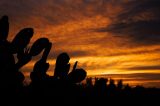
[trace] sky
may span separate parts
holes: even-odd
[[[129,83],[131,85],[136,85],[153,86],[160,87],[160,11],[160,0],[0,0],[0,16],[7,15],[9,16],[10,27],[9,36],[8,40],[11,41],[20,30],[27,27],[31,27],[34,28],[34,34],[29,45],[30,46],[39,38],[43,37],[47,37],[52,43],[52,48],[48,58],[48,62],[50,63],[50,67],[48,71],[48,75],[53,75],[54,70],[55,60],[58,55],[63,52],[67,52],[71,58],[70,62],[72,66],[76,60],[78,63],[78,68],[84,68],[87,72],[88,76],[101,76],[109,78],[119,79],[123,79],[125,83]],[[32,58],[32,61],[22,68],[21,70],[25,75],[28,79],[30,72],[31,72],[35,62],[41,57],[42,53],[37,56]]]

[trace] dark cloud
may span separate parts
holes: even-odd
[[[132,0],[128,2],[123,4],[122,7],[123,7],[123,11],[122,11],[116,15],[112,22],[109,26],[97,29],[96,31],[101,32],[109,32],[113,33],[113,35],[121,37],[126,37],[132,40],[134,44],[143,45],[149,45],[160,44],[160,5],[160,1],[158,0],[140,0],[142,1],[136,0]]]
[[[91,17],[97,15],[97,14],[105,15],[106,13],[104,14],[104,11],[106,11],[106,5],[110,3],[112,0],[71,0],[37,0],[39,1],[31,0],[1,0],[0,3],[0,16],[5,15],[3,14],[9,15],[9,16],[14,18],[14,21],[25,21],[35,17],[38,19],[40,18],[41,20],[46,21],[46,24],[54,24],[52,25],[64,23],[71,20],[75,20],[80,19],[84,17]]]
[[[136,0],[130,0],[130,1],[123,4],[124,11],[123,9],[122,13],[118,14],[117,17],[117,21],[121,20],[122,21],[132,20],[134,21],[135,19],[139,20],[137,19],[147,20],[158,19],[159,21],[160,13],[159,14],[160,6],[160,1],[158,0],[140,0],[142,1]]]
[[[148,49],[144,50],[136,51],[125,52],[127,51],[123,52],[117,52],[109,54],[106,55],[109,56],[118,56],[131,55],[136,55],[143,54],[156,53],[160,53],[160,48],[158,48],[151,50],[146,50]]]
[[[106,77],[111,78],[109,77],[118,78],[116,77],[121,78],[119,77],[123,78],[121,79],[126,78],[126,80],[134,81],[135,80],[159,80],[160,74],[156,73],[135,73],[131,74],[110,74],[98,75],[101,76]]]
[[[74,51],[69,51],[68,54],[72,57],[82,57],[90,55],[85,51],[77,50],[76,50]]]
[[[27,19],[34,14],[35,10],[36,7],[41,4],[44,4],[44,1],[43,0],[39,0],[37,3],[37,1],[29,0],[25,1],[27,0],[14,0],[16,1],[10,0],[1,0],[0,3],[0,14],[1,16],[5,14],[8,15],[12,18],[14,17],[14,21],[18,21],[20,20]]]
[[[61,50],[55,51],[54,55],[53,53],[54,56],[52,57],[59,56],[57,55],[63,52],[67,52],[68,54],[71,58],[76,57],[81,57],[88,56],[89,55],[87,51],[79,50],[73,50],[75,51],[68,50],[66,51]]]
[[[108,32],[114,33],[115,37],[117,35],[120,37],[127,37],[134,41],[132,42],[136,44],[136,43],[144,45],[147,45],[160,44],[160,21],[136,21],[138,22],[123,23],[119,23],[113,24],[106,28],[102,28],[97,30],[101,32],[107,31]]]
[[[126,69],[128,70],[160,70],[160,65],[155,65],[153,66],[137,66],[129,68]]]

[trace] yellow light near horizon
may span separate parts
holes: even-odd
[[[71,69],[75,62],[78,61],[78,63],[77,67],[79,68],[83,68],[87,70],[88,75],[95,75],[112,74],[124,74],[141,73],[160,73],[158,70],[145,70],[139,69],[141,70],[130,70],[128,69],[133,67],[140,66],[144,66],[142,65],[148,66],[146,65],[150,66],[156,64],[153,62],[145,62],[145,57],[144,57],[137,55],[132,55],[130,56],[120,56],[102,57],[78,57],[72,58],[70,59]],[[50,63],[50,68],[48,72],[51,73],[52,71],[52,74],[54,69],[55,63],[55,59],[51,60],[52,59],[48,59],[47,62]],[[33,61],[31,62],[24,67],[33,67],[35,63],[35,61]],[[117,61],[119,62],[116,64],[112,64],[112,62],[116,62]],[[151,56],[153,59],[155,55],[151,55]],[[137,57],[139,59],[134,59]],[[144,60],[144,62],[142,61],[139,60]],[[85,67],[83,67],[84,65],[85,63]],[[130,62],[127,61],[130,60]],[[106,61],[107,59],[107,63]],[[128,62],[125,62],[126,61]]]

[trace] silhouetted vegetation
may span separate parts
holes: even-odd
[[[32,37],[34,32],[33,28],[25,28],[20,31],[13,40],[11,43],[7,40],[9,29],[9,24],[7,16],[3,16],[0,20],[0,87],[1,101],[6,100],[10,101],[6,103],[10,103],[13,99],[14,103],[18,104],[22,101],[29,105],[30,103],[34,103],[38,104],[45,103],[45,104],[49,103],[61,105],[62,104],[87,105],[86,104],[92,105],[93,104],[103,105],[101,104],[107,105],[112,104],[110,105],[118,104],[116,105],[124,104],[122,105],[129,104],[135,104],[139,105],[141,104],[156,103],[160,103],[156,100],[160,97],[160,89],[156,88],[145,88],[142,86],[131,87],[131,86],[123,84],[123,80],[119,80],[115,85],[115,80],[111,79],[103,78],[90,78],[92,77],[87,78],[87,72],[81,68],[77,69],[78,62],[76,61],[71,70],[70,60],[70,56],[66,53],[61,53],[57,58],[53,76],[50,76],[46,73],[49,67],[49,63],[47,63],[47,58],[51,48],[53,44],[46,38],[40,38],[34,42],[30,49],[27,45],[28,45]],[[42,56],[35,64],[33,69],[30,74],[31,82],[28,86],[23,85],[23,83],[25,76],[20,72],[20,68],[26,64],[31,61],[32,57],[37,55],[43,51]],[[14,54],[16,55],[18,62],[15,61]],[[83,80],[86,80],[86,83],[82,83]]]

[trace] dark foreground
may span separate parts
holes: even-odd
[[[37,85],[31,84],[28,86],[20,88],[14,89],[16,90],[6,89],[3,92],[1,89],[1,103],[3,103],[7,105],[29,105],[42,105],[42,104],[46,106],[51,105],[49,106],[70,105],[76,105],[74,106],[81,105],[90,105],[107,106],[120,105],[128,106],[132,105],[137,106],[149,106],[147,105],[154,106],[159,106],[160,104],[160,100],[159,102],[160,96],[160,89],[154,88],[145,88],[141,86],[138,86],[134,88],[129,87],[128,85],[124,86],[112,85],[110,84],[106,85],[100,82],[97,82],[97,83],[93,85],[81,84],[71,84],[71,83],[55,81],[54,83],[50,84],[41,84]]]

